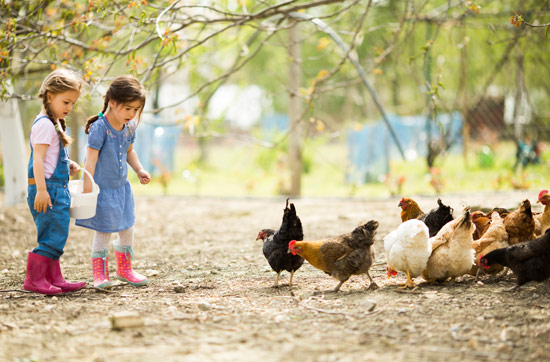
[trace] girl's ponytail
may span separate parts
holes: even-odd
[[[89,134],[89,130],[92,124],[99,119],[99,115],[95,115],[88,118],[88,119],[85,126],[85,134]],[[107,110],[109,102],[109,100],[107,96],[105,96],[104,106],[102,111],[100,112],[103,114],[105,114]]]

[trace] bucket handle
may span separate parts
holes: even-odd
[[[95,192],[97,189],[97,185],[94,180],[93,176],[85,168],[81,167],[81,169],[90,179],[92,183],[92,192]]]

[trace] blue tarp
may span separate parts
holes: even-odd
[[[167,172],[173,172],[174,168],[174,156],[180,132],[180,125],[164,125],[148,123],[142,121],[137,129],[136,138],[134,147],[144,168],[149,171],[152,175],[160,175]]]
[[[402,158],[399,151],[385,123],[381,120],[364,126],[359,130],[349,130],[348,135],[348,154],[349,168],[347,174],[347,180],[351,183],[361,184],[367,182],[378,182],[389,170],[390,160]],[[427,139],[426,116],[406,116],[388,115],[389,120],[406,155],[407,159],[413,159],[417,157],[425,157],[427,153]],[[451,151],[462,151],[462,117],[458,111],[451,114],[438,114],[438,122],[431,122],[432,140],[441,139],[440,125],[445,132],[449,131],[453,144]]]
[[[159,125],[148,123],[141,121],[137,129],[136,138],[134,143],[134,147],[144,168],[152,175],[159,175],[165,172],[173,172],[174,168],[174,157],[180,130],[180,125]],[[87,136],[84,132],[83,127],[79,131],[79,142],[78,146],[79,152],[78,158],[83,165],[86,156],[87,148]]]

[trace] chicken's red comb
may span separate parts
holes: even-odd
[[[405,201],[403,196],[401,200],[400,201],[400,202],[404,202]]]
[[[293,240],[289,242],[289,249],[293,247],[295,245],[296,241],[297,240]]]
[[[541,190],[538,196],[539,201],[544,195],[545,195],[549,193],[549,191],[547,190]]]

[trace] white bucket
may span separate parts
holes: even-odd
[[[88,193],[83,193],[83,180],[73,180],[69,181],[69,190],[71,198],[70,215],[71,218],[82,219],[87,219],[95,216],[96,212],[98,193],[99,195],[99,186],[94,181],[93,177],[86,169],[82,168],[84,172],[90,179],[92,183],[92,192]]]

